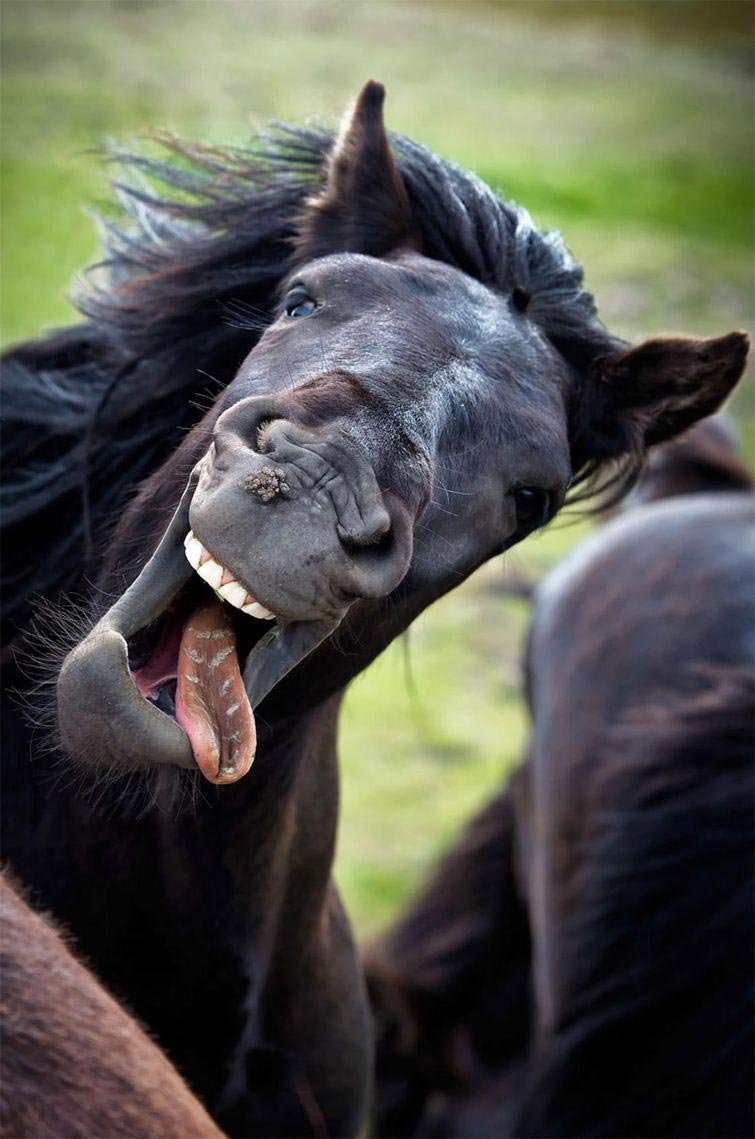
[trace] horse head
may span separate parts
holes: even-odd
[[[109,554],[114,565],[127,540],[142,550],[140,574],[66,660],[58,681],[59,729],[65,748],[78,759],[128,770],[159,763],[199,769],[214,783],[232,782],[246,773],[256,752],[254,711],[291,670],[344,630],[357,629],[371,658],[418,612],[492,556],[515,544],[558,512],[570,485],[610,463],[637,463],[647,446],[671,437],[720,406],[743,370],[748,340],[739,332],[714,340],[656,339],[631,347],[604,332],[576,268],[555,238],[536,232],[525,211],[504,208],[483,184],[444,164],[444,194],[429,191],[414,167],[399,160],[413,144],[396,140],[398,160],[382,121],[383,88],[369,81],[347,117],[314,188],[292,218],[290,250],[271,321],[212,408],[150,482],[150,494],[161,499],[159,534],[143,521],[144,493],[131,503]],[[165,508],[176,510],[165,530]]]

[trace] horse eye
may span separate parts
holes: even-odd
[[[299,295],[299,296],[290,298],[285,307],[285,312],[288,317],[295,318],[309,315],[314,312],[317,306],[315,301],[311,297]]]
[[[532,529],[543,524],[547,520],[549,509],[549,498],[546,492],[538,488],[526,487],[520,487],[512,491],[516,510],[518,527],[527,526]]]

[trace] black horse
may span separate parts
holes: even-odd
[[[572,486],[606,475],[617,487],[633,477],[647,448],[717,408],[742,373],[748,342],[739,332],[715,340],[657,339],[630,348],[602,329],[577,267],[556,236],[535,230],[526,212],[502,203],[478,180],[404,139],[388,139],[382,121],[383,89],[368,82],[338,135],[288,132],[262,156],[172,144],[183,160],[175,165],[130,158],[175,191],[161,200],[131,186],[123,189],[137,227],[112,233],[104,277],[82,301],[86,324],[16,351],[6,362],[8,614],[11,636],[37,608],[37,638],[50,636],[53,618],[40,601],[66,590],[86,594],[57,684],[59,738],[79,769],[110,772],[111,784],[88,800],[61,784],[45,796],[42,761],[30,772],[26,735],[8,716],[5,842],[12,865],[73,932],[107,984],[128,998],[225,1129],[242,1135],[355,1134],[366,1114],[371,1068],[369,1013],[349,927],[330,876],[337,821],[336,722],[343,689],[421,610],[491,557],[552,518]],[[176,788],[197,787],[197,768],[208,778],[189,812],[172,809]],[[153,809],[128,818],[112,804],[142,789]],[[209,375],[221,390],[204,416],[195,407]]]
[[[527,760],[472,823],[395,926],[367,953],[366,968],[378,1025],[376,1134],[392,1136],[750,1136],[753,1130],[752,1029],[753,961],[753,626],[752,481],[737,456],[725,423],[711,419],[657,453],[635,496],[653,505],[630,511],[583,545],[539,587],[530,637],[527,676],[534,726]]]

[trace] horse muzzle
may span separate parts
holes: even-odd
[[[336,617],[353,599],[383,597],[392,591],[405,576],[412,557],[413,519],[405,503],[393,492],[380,489],[371,464],[354,441],[332,426],[320,430],[292,419],[290,402],[255,396],[239,402],[223,414],[216,424],[213,443],[200,466],[197,488],[190,506],[191,530],[203,547],[259,604],[283,621],[314,620]]]
[[[176,511],[158,547],[133,583],[63,663],[57,686],[59,736],[66,751],[81,765],[128,771],[164,764],[199,770],[213,783],[233,783],[249,771],[256,749],[255,710],[278,683],[334,631],[355,599],[385,596],[403,580],[412,557],[412,524],[409,510],[396,495],[380,492],[372,470],[338,438],[313,437],[284,419],[269,424],[265,451],[250,447],[239,427],[238,404],[218,420],[213,446],[195,468]],[[250,408],[241,408],[247,424]]]

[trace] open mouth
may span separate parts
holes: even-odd
[[[129,672],[140,694],[162,713],[173,718],[188,736],[196,764],[208,780],[219,783],[239,780],[250,768],[256,750],[256,732],[254,716],[241,673],[252,649],[276,621],[273,613],[254,599],[243,584],[204,547],[190,530],[183,541],[186,557],[195,573],[160,616],[127,640]]]
[[[189,508],[197,480],[193,476],[157,549],[134,582],[62,664],[57,687],[58,721],[62,745],[80,763],[132,771],[161,763],[197,769],[212,783],[233,783],[249,771],[257,748],[254,709],[291,669],[313,651],[337,627],[342,615],[321,620],[282,621],[252,596],[248,588],[201,544],[189,527]]]

